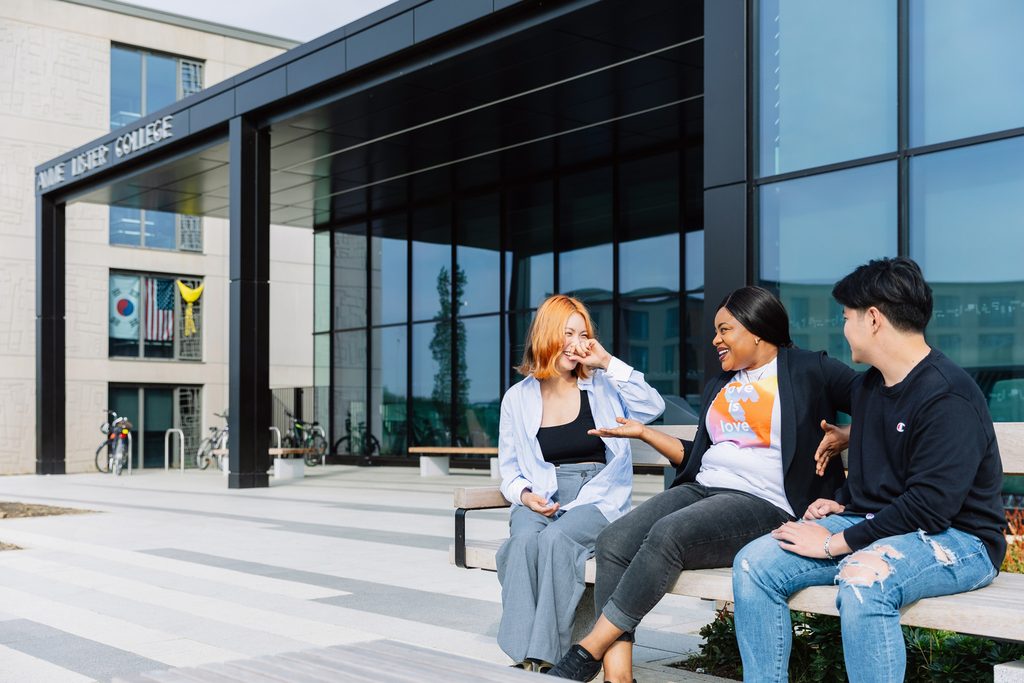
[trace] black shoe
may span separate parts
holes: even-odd
[[[567,653],[554,667],[547,671],[547,675],[555,676],[574,681],[586,682],[595,678],[602,668],[602,662],[596,659],[584,648],[578,644],[574,644]]]

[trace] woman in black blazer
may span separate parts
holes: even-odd
[[[629,420],[617,429],[596,430],[597,435],[641,438],[676,464],[677,476],[671,486],[607,527],[598,538],[595,601],[600,616],[593,630],[549,672],[571,680],[590,681],[604,665],[606,681],[632,682],[632,632],[682,570],[731,566],[734,555],[748,542],[801,515],[812,500],[833,495],[844,479],[840,460],[828,461],[821,476],[816,476],[815,452],[822,440],[821,421],[834,422],[837,411],[850,412],[850,388],[857,373],[823,353],[791,348],[788,315],[778,298],[763,288],[745,286],[727,296],[716,311],[714,340],[722,370],[704,389],[700,422],[693,443],[683,442]]]

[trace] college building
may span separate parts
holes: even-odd
[[[997,421],[1024,421],[1024,164],[1024,6],[1014,0],[939,3],[922,0],[644,0],[402,0],[181,99],[168,101],[70,151],[57,150],[26,172],[36,190],[36,472],[62,472],[82,415],[74,413],[72,359],[82,353],[75,326],[84,272],[123,291],[134,269],[85,257],[71,215],[108,215],[97,251],[120,254],[119,215],[177,214],[177,244],[187,244],[196,217],[209,237],[215,220],[229,258],[217,287],[227,291],[224,359],[232,441],[230,487],[266,486],[273,340],[284,334],[295,349],[310,346],[316,417],[327,426],[334,455],[342,461],[406,461],[409,446],[496,446],[499,399],[512,382],[531,314],[551,292],[574,293],[591,307],[603,345],[645,374],[671,404],[666,421],[692,420],[706,369],[715,370],[711,324],[717,303],[733,287],[759,283],[778,292],[790,311],[795,343],[850,361],[830,285],[854,267],[874,257],[906,255],[918,260],[935,291],[936,308],[928,339],[977,378]],[[310,239],[312,320],[304,326],[274,319],[275,257],[295,245],[274,242],[275,229]],[[120,367],[121,338],[112,337],[96,369]],[[182,338],[171,348],[184,369],[190,343]],[[178,268],[177,279],[193,288],[198,270]],[[150,256],[149,241],[129,253]]]
[[[64,362],[65,381],[57,390],[65,406],[61,425],[36,415],[36,272],[35,193],[39,186],[33,168],[42,161],[103,135],[125,132],[137,141],[136,121],[295,47],[294,42],[108,0],[0,2],[0,285],[5,293],[0,299],[0,475],[36,471],[36,433],[65,433],[65,471],[94,471],[95,448],[105,439],[99,429],[108,407],[132,420],[134,467],[163,467],[165,430],[181,429],[188,453],[194,454],[206,427],[223,423],[215,414],[227,407],[228,241],[225,219],[146,207],[80,203],[68,204],[63,235],[64,351],[52,360]],[[284,329],[311,327],[312,261],[311,231],[275,226],[272,232],[275,286],[272,310]],[[272,341],[271,384],[280,387],[300,387],[312,384],[312,342],[298,343],[287,331]],[[95,150],[66,164],[67,179],[117,158],[118,144]],[[177,458],[178,441],[168,444]],[[160,136],[176,131],[160,128]]]

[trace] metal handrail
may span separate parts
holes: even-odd
[[[179,438],[179,448],[180,470],[184,473],[185,464],[184,435],[182,429],[172,428],[165,431],[164,445],[165,463],[165,471],[169,470],[170,462],[170,454],[169,450],[170,440],[171,433],[176,433]]]
[[[280,430],[275,426],[271,426],[269,429],[276,434],[276,438],[277,448],[281,448],[282,439]]]

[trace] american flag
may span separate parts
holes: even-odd
[[[144,306],[145,312],[145,339],[153,341],[173,341],[174,305],[174,298],[173,281],[168,279],[146,278],[146,290]]]

